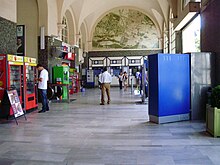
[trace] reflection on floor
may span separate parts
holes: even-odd
[[[111,104],[99,105],[100,101],[100,89],[88,89],[84,92],[72,95],[70,98],[77,99],[70,103],[51,103],[49,112],[39,114],[35,111],[27,115],[27,122],[22,117],[18,119],[18,127],[13,120],[5,123],[3,121],[0,126],[0,165],[124,165],[134,165],[138,164],[143,165],[193,165],[197,164],[212,165],[220,165],[220,138],[214,138],[205,132],[205,123],[201,122],[193,122],[189,121],[165,124],[159,125],[149,122],[147,104],[135,104],[142,99],[138,96],[134,96],[130,91],[120,91],[116,88],[112,88],[111,93]]]

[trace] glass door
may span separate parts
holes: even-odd
[[[10,72],[9,70],[10,74],[10,79],[9,90],[16,89],[19,96],[21,96],[21,66],[11,65],[10,68]]]
[[[35,74],[34,67],[32,66],[27,66],[26,69],[26,84],[27,82],[26,87],[26,94],[33,94],[35,91],[35,84],[34,80],[35,78]]]

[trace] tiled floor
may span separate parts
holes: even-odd
[[[148,122],[148,112],[146,104],[136,104],[135,102],[140,100],[140,98],[131,94],[130,91],[125,92],[121,92],[116,88],[112,88],[111,95],[112,100],[110,105],[99,105],[100,95],[99,89],[87,89],[86,92],[76,94],[70,97],[78,99],[69,104],[65,103],[51,103],[49,112],[39,114],[35,111],[27,115],[27,121],[22,117],[18,119],[19,125],[17,126],[13,120],[6,122],[1,120],[0,129],[0,165],[124,165],[134,165],[138,164],[143,165],[195,165],[199,164],[208,165],[220,165],[220,138],[214,138],[205,132],[205,124],[201,122],[191,122],[189,121],[158,125],[153,123]]]

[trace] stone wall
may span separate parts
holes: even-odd
[[[16,54],[17,47],[16,44],[16,23],[12,22],[1,17],[0,18],[0,53],[3,54]]]
[[[216,84],[220,84],[220,40],[220,20],[219,22],[220,14],[220,1],[218,0],[213,0],[202,10],[201,15],[202,26],[201,27],[201,51],[204,52],[214,52],[216,55],[216,62],[215,66],[216,70]]]

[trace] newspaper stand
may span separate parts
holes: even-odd
[[[9,112],[10,108],[12,108],[13,114],[15,120],[17,125],[18,125],[17,119],[16,118],[21,116],[25,116],[24,117],[26,121],[27,119],[25,115],[25,113],[22,108],[19,97],[17,91],[18,90],[13,89],[15,90],[8,90],[5,92],[4,99],[4,108],[6,108]]]

